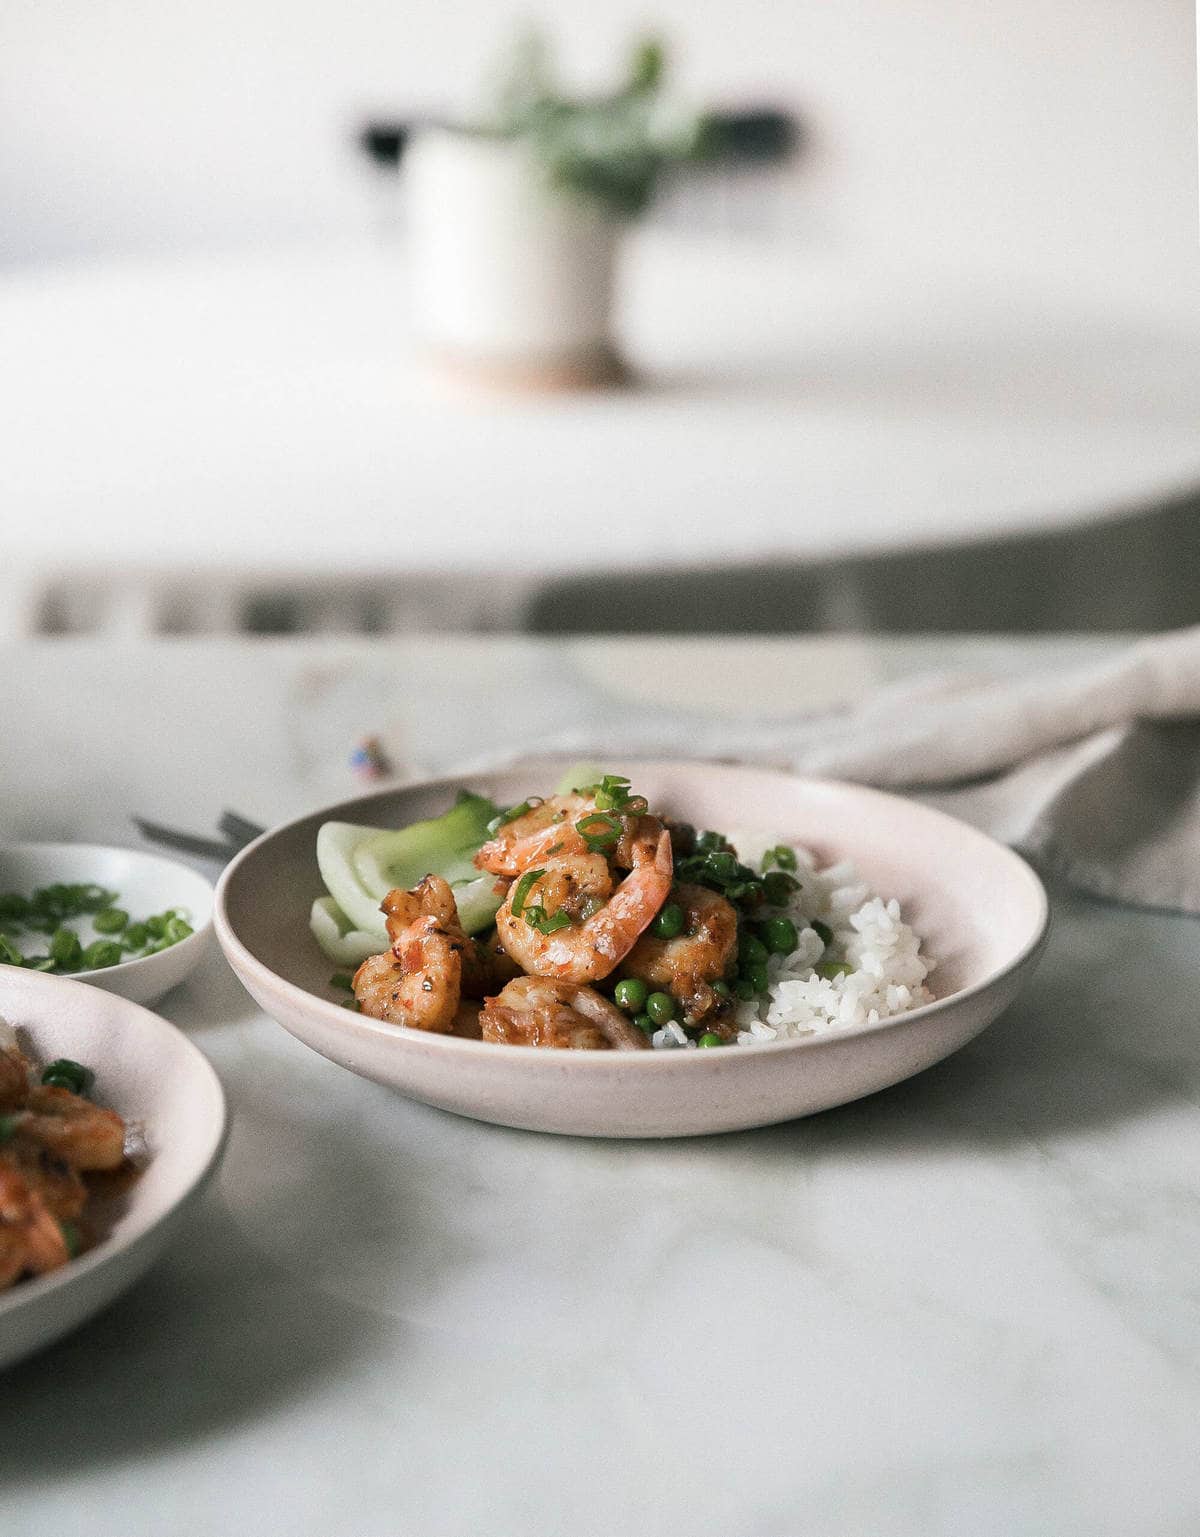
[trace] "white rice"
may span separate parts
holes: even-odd
[[[769,992],[763,998],[737,1004],[738,1044],[833,1033],[854,1026],[876,1023],[932,1001],[932,994],[925,984],[936,962],[922,955],[920,937],[902,919],[899,902],[871,892],[851,862],[845,861],[819,869],[811,853],[796,847],[798,889],[786,910],[798,929],[798,948],[789,956],[771,956],[768,961]],[[743,834],[734,838],[740,859],[758,869],[770,841]],[[652,1043],[655,1048],[694,1047],[678,1024],[673,1022],[653,1034]],[[818,976],[814,968],[818,962],[845,962],[850,970],[832,979]],[[833,933],[826,947],[810,922],[820,919]]]

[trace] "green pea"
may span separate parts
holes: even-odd
[[[825,961],[817,964],[814,968],[817,975],[823,979],[834,980],[849,973],[852,969],[845,961]]]
[[[181,917],[174,915],[169,917],[165,926],[164,937],[169,944],[178,943],[190,936],[193,932],[191,925]]]
[[[765,944],[754,935],[745,933],[739,944],[739,960],[744,974],[753,965],[762,964],[766,962],[769,952]]]
[[[68,928],[62,927],[57,929],[51,937],[48,947],[48,952],[52,960],[66,971],[80,968],[83,949],[79,936]]]
[[[698,1047],[705,1048],[720,1047],[723,1043],[722,1038],[713,1032],[705,1032],[699,1038],[697,1043]]]
[[[763,940],[769,952],[781,956],[790,955],[795,951],[798,941],[798,934],[795,923],[788,917],[776,916],[764,920],[761,931]]]
[[[833,931],[829,926],[819,919],[814,919],[809,921],[809,926],[815,931],[824,945],[828,946],[831,942],[833,938]]]
[[[20,950],[7,935],[0,934],[0,964],[19,966],[23,965],[23,956]]]
[[[685,914],[681,905],[674,902],[668,902],[660,910],[650,925],[650,932],[654,937],[665,940],[673,939],[682,934],[685,924]]]
[[[646,1000],[646,1012],[655,1024],[661,1026],[666,1024],[674,1018],[676,1009],[675,1000],[668,994],[664,992],[650,993]]]
[[[767,992],[769,987],[767,967],[765,961],[759,962],[755,961],[744,969],[745,974],[752,986],[755,994],[763,994]]]
[[[648,986],[641,978],[624,978],[618,983],[614,991],[614,999],[619,1008],[631,1014],[638,1014],[644,1009],[649,993]]]
[[[711,990],[717,997],[723,1000],[727,1000],[731,998],[733,994],[730,984],[723,980],[717,980],[711,984]]]
[[[136,922],[128,925],[123,934],[123,943],[126,949],[135,950],[143,948],[149,940],[149,931],[146,925],[140,922]]]
[[[762,877],[762,885],[769,905],[778,907],[786,905],[795,891],[799,889],[799,883],[791,876],[779,870],[772,870]]]
[[[741,1001],[751,1001],[756,997],[754,986],[747,977],[739,977],[732,986],[736,997]]]
[[[82,952],[82,968],[90,970],[105,969],[122,962],[122,948],[117,942],[108,940],[97,940],[88,945]]]
[[[635,1025],[648,1035],[654,1034],[655,1024],[649,1013],[641,1013],[635,1016],[634,1021]]]
[[[0,1146],[12,1139],[18,1130],[22,1119],[22,1114],[19,1112],[0,1115]]]
[[[93,919],[93,926],[98,933],[107,934],[116,934],[125,929],[129,922],[129,914],[122,909],[109,907],[102,909],[96,913]]]
[[[94,1076],[90,1069],[75,1060],[62,1058],[52,1062],[43,1070],[42,1079],[43,1084],[57,1083],[77,1094],[82,1094],[94,1080]]]

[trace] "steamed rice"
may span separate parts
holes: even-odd
[[[932,1001],[932,994],[925,984],[936,963],[922,954],[920,937],[902,919],[899,901],[872,892],[848,860],[819,869],[811,853],[796,847],[798,890],[786,912],[798,928],[798,946],[790,956],[770,956],[767,963],[769,988],[765,997],[737,1004],[738,1044],[831,1034],[854,1026],[876,1023]],[[770,841],[746,835],[732,835],[740,859],[758,868]],[[654,1048],[695,1047],[677,1022],[672,1022],[652,1035]],[[845,962],[851,969],[834,979],[817,976],[814,967],[821,962]],[[811,925],[815,918],[833,931],[827,947]]]

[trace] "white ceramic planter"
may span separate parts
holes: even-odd
[[[565,386],[611,378],[618,370],[611,329],[616,258],[623,225],[598,208],[549,188],[523,142],[444,128],[427,128],[416,135],[404,158],[415,327],[426,348],[443,360],[520,382]]]

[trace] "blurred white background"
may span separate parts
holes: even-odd
[[[705,628],[716,611],[731,628],[1150,627],[1194,618],[1200,598],[1200,258],[1197,251],[1196,54],[1193,0],[857,0],[672,0],[507,7],[372,0],[216,0],[192,8],[146,0],[2,0],[0,15],[0,410],[10,441],[0,461],[0,525],[13,536],[0,580],[8,629],[293,627]],[[610,82],[633,37],[653,26],[669,39],[674,80],[698,105],[789,109],[806,132],[800,155],[783,167],[699,179],[630,237],[618,307],[620,338],[643,387],[577,396],[448,391],[424,375],[409,324],[401,185],[369,164],[357,140],[365,121],[472,112],[521,24],[542,23],[572,84]],[[549,545],[510,562],[510,531],[533,507],[604,534],[561,560]]]
[[[9,263],[105,253],[222,249],[296,241],[369,239],[373,201],[352,136],[367,109],[391,115],[471,106],[513,27],[530,15],[544,19],[570,72],[582,81],[608,74],[630,35],[651,21],[673,39],[680,83],[702,99],[773,98],[793,105],[813,129],[811,152],[796,163],[776,228],[810,248],[1038,278],[1146,304],[1196,279],[1195,72],[1192,0],[861,0],[851,7],[822,0],[663,0],[652,8],[622,0],[511,7],[470,0],[438,6],[404,0],[211,0],[199,7],[140,0],[6,0],[0,11],[0,249]]]

